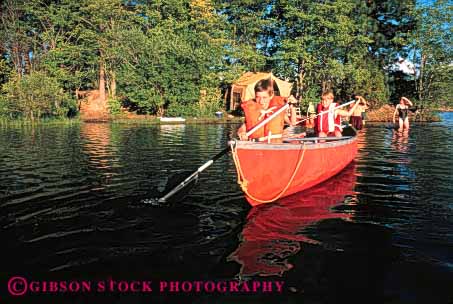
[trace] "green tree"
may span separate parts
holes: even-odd
[[[22,116],[34,119],[46,115],[62,116],[73,104],[64,91],[64,73],[52,75],[44,69],[41,64],[44,57],[58,46],[53,42],[57,41],[56,32],[59,28],[55,27],[42,17],[45,8],[49,8],[50,4],[45,1],[39,2],[35,0],[27,1],[7,1],[2,3],[0,30],[0,35],[2,39],[2,44],[0,49],[4,51],[4,56],[13,68],[14,72],[11,77],[2,77],[4,81],[3,88],[3,109],[16,116]],[[53,10],[48,10],[49,16],[53,16]],[[39,80],[41,78],[43,87],[39,87]],[[48,93],[43,91],[48,85]],[[54,36],[50,35],[53,29]]]
[[[452,76],[453,68],[453,5],[450,1],[438,0],[428,5],[421,5],[417,10],[417,28],[412,37],[411,51],[413,52],[413,60],[419,71],[419,75],[415,80],[417,95],[418,99],[424,104],[429,103],[442,103],[444,104],[453,100],[453,80]]]
[[[296,93],[304,99],[310,100],[319,98],[320,91],[333,87],[338,95],[344,98],[353,93],[360,93],[377,102],[386,102],[388,95],[388,79],[383,68],[393,59],[395,55],[402,52],[409,32],[413,26],[412,7],[415,1],[372,1],[338,0],[317,2],[309,1],[279,0],[274,2],[270,13],[274,20],[273,34],[271,51],[274,69],[280,76],[296,81]]]
[[[279,3],[274,9],[274,15],[277,21],[276,32],[280,33],[274,42],[278,47],[274,54],[274,62],[278,62],[279,74],[295,80],[297,85],[296,89],[299,96],[310,99],[316,98],[322,90],[334,88],[340,93],[343,83],[348,79],[350,88],[355,87],[355,78],[360,77],[360,69],[365,65],[361,63],[367,55],[366,44],[371,41],[359,32],[359,27],[351,16],[355,7],[352,1],[344,0],[320,2],[304,1],[294,1],[286,0]]]
[[[68,109],[74,106],[72,100],[61,88],[57,79],[48,76],[41,72],[35,72],[21,77],[17,76],[3,86],[3,92],[6,98],[6,105],[7,111],[15,116],[22,116],[32,120],[41,118],[43,116],[62,116],[66,114]]]
[[[226,23],[223,17],[215,13],[215,9],[211,1],[205,0],[195,0],[172,3],[156,2],[140,7],[141,15],[146,16],[142,21],[141,27],[125,32],[122,38],[122,45],[119,49],[124,63],[118,70],[119,89],[123,98],[137,107],[144,112],[162,115],[167,108],[170,115],[176,115],[179,111],[195,115],[211,108],[219,106],[219,88],[222,80],[228,72],[225,61],[229,41],[224,29]]]
[[[0,33],[1,49],[6,53],[9,60],[13,66],[17,76],[20,77],[24,74],[29,72],[31,68],[30,52],[32,51],[32,41],[30,36],[32,32],[32,29],[26,18],[26,1],[16,0],[4,0],[0,5]]]
[[[92,66],[88,64],[93,61],[93,49],[87,47],[88,43],[84,43],[83,35],[84,29],[81,22],[82,16],[80,12],[80,3],[69,0],[63,0],[58,2],[37,0],[30,0],[25,7],[28,17],[29,23],[33,26],[33,31],[40,34],[34,37],[34,46],[32,54],[33,66],[33,70],[45,71],[46,74],[57,79],[63,89],[75,97],[74,93],[81,89],[91,89],[94,75]]]
[[[354,0],[355,4],[354,15],[350,16],[359,22],[361,29],[361,35],[365,35],[370,39],[367,45],[369,49],[369,54],[373,56],[375,61],[381,68],[393,62],[396,56],[400,55],[405,56],[405,46],[407,45],[409,36],[415,28],[416,24],[414,11],[416,6],[416,0],[388,0],[368,1]]]
[[[230,59],[231,63],[237,66],[236,69],[239,70],[261,71],[266,68],[267,59],[267,55],[265,51],[269,41],[270,30],[273,24],[273,20],[269,15],[271,5],[273,1],[267,0],[259,0],[255,1],[245,0],[234,0],[230,1],[216,1],[215,5],[221,15],[226,17],[230,28],[232,43],[230,46],[232,52]]]

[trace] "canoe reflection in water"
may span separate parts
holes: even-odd
[[[355,161],[349,165],[339,174],[319,185],[287,197],[275,203],[262,205],[252,208],[247,217],[247,222],[244,227],[241,236],[241,242],[238,248],[228,257],[228,261],[235,261],[241,264],[240,277],[247,277],[256,275],[263,276],[280,275],[294,267],[286,260],[301,250],[301,242],[305,242],[318,244],[319,242],[304,235],[304,229],[310,225],[325,219],[338,218],[349,219],[352,215],[343,213],[335,213],[331,208],[344,202],[353,192],[356,180],[355,167]]]

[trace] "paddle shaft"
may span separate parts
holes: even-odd
[[[201,166],[194,172],[177,186],[169,192],[164,196],[157,201],[162,202],[160,203],[164,202],[169,198],[182,189],[193,180],[197,177],[199,173],[200,173],[210,166],[215,161],[221,157],[225,154],[230,150],[230,147],[226,147],[212,158]]]
[[[353,103],[357,101],[355,99],[344,104],[342,104],[333,108],[334,109],[324,111],[320,113],[319,113],[313,117],[313,118],[318,116],[321,115],[329,113],[330,111],[338,109]],[[312,118],[311,117],[309,118],[307,118],[299,121],[295,124],[299,124],[300,123],[308,120]]]
[[[167,201],[173,195],[178,192],[195,179],[197,178],[198,174],[205,170],[215,162],[218,159],[228,152],[231,148],[228,146],[218,153],[213,157],[201,166],[188,177],[177,186],[169,192],[163,197],[159,198],[158,202],[163,203]],[[278,109],[278,110],[255,126],[246,133],[247,137],[251,135],[267,123],[285,110],[290,104],[286,104]]]

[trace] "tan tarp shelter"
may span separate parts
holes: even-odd
[[[285,97],[289,97],[291,93],[292,83],[282,80],[278,78],[271,73],[257,72],[248,72],[243,74],[239,79],[232,84],[231,92],[230,97],[230,110],[235,110],[239,106],[241,102],[254,98],[254,88],[256,83],[260,80],[265,79],[272,78],[274,82],[274,89],[276,90],[276,94]]]

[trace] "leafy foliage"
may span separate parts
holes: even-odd
[[[75,107],[75,103],[60,87],[57,79],[48,76],[41,72],[34,72],[21,78],[15,77],[3,86],[3,92],[6,96],[4,105],[9,113],[12,113],[16,116],[23,116],[32,120],[46,116],[64,116],[70,109]]]
[[[425,103],[449,105],[453,105],[453,26],[453,5],[450,1],[438,0],[428,6],[422,6],[417,9],[417,28],[411,37],[411,50],[413,53],[413,60],[419,68],[419,76],[414,80],[418,99]]]
[[[391,88],[400,90],[415,88],[419,98],[429,103],[452,100],[451,69],[452,56],[451,29],[451,3],[445,0],[436,0],[430,7],[415,6],[415,0],[384,0],[376,1],[342,0],[313,1],[305,0],[157,0],[153,1],[95,0],[3,0],[0,5],[0,115],[12,115],[33,118],[44,116],[65,116],[70,109],[74,109],[78,91],[99,90],[108,101],[111,113],[118,113],[123,105],[145,113],[163,115],[210,115],[223,108],[222,98],[229,85],[245,71],[269,71],[295,83],[295,92],[304,102],[317,101],[322,90],[333,88],[338,97],[345,99],[354,93],[363,94],[377,105],[388,102]],[[399,56],[412,56],[420,73],[409,81],[414,85],[402,86],[384,69]]]

